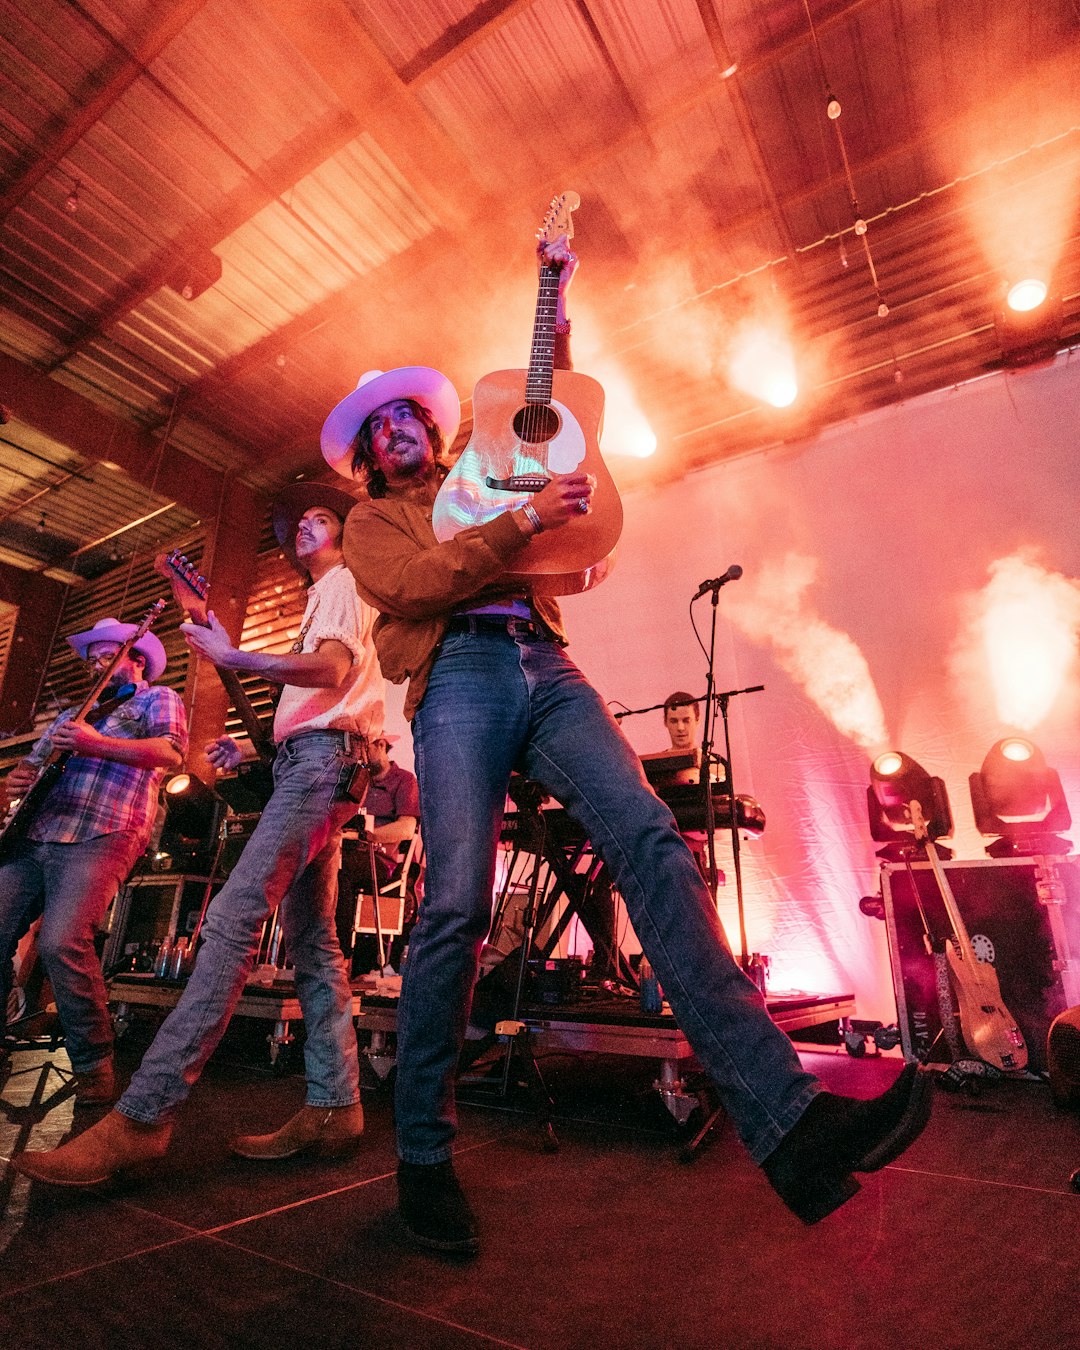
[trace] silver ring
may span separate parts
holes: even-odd
[[[581,513],[587,513],[589,509],[589,505],[588,500],[584,498],[580,498],[578,501],[578,508]]]

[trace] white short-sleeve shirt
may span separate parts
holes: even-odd
[[[274,738],[277,743],[300,731],[335,729],[359,733],[371,737],[382,733],[385,701],[385,683],[379,667],[371,635],[376,611],[358,596],[353,578],[344,564],[338,564],[310,587],[302,626],[303,652],[315,652],[324,641],[334,640],[343,644],[352,654],[352,664],[343,684],[333,688],[308,688],[285,684],[274,719]]]

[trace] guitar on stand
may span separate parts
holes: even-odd
[[[176,602],[191,623],[209,628],[207,597],[209,593],[209,582],[185,556],[176,549],[166,555],[159,555],[154,562],[154,569],[169,582]],[[260,760],[268,766],[274,760],[275,746],[265,726],[254,709],[236,671],[214,665],[235,710]]]
[[[433,530],[441,543],[467,528],[483,524],[506,511],[520,508],[546,486],[553,474],[591,473],[596,483],[589,513],[528,542],[517,572],[505,578],[536,593],[559,595],[579,593],[598,584],[611,568],[622,527],[622,506],[614,483],[600,453],[598,442],[603,418],[604,394],[599,382],[581,373],[553,368],[560,268],[541,264],[529,368],[494,372],[483,377],[473,389],[473,436],[439,489],[433,508]],[[554,199],[537,235],[542,245],[573,235],[571,213],[581,203],[577,193],[567,191]]]
[[[8,853],[25,835],[46,797],[61,775],[73,751],[53,748],[38,767],[36,779],[21,795],[12,802],[0,825],[0,861],[5,860]],[[98,696],[107,688],[113,672],[119,663],[150,629],[165,607],[165,600],[159,600],[148,610],[135,633],[123,643],[96,680],[80,706],[68,721],[93,725],[103,720],[135,692],[135,686],[126,686],[113,698],[97,705]]]
[[[1007,1072],[1023,1070],[1029,1060],[1024,1038],[1015,1020],[1004,1005],[996,972],[991,962],[980,960],[975,951],[929,830],[928,823],[918,800],[914,799],[907,805],[915,839],[925,849],[952,931],[946,942],[946,954],[959,1010],[961,1034],[970,1051],[992,1067]]]

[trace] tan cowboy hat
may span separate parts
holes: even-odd
[[[295,544],[298,522],[305,512],[314,507],[323,507],[337,514],[343,522],[357,502],[356,498],[344,490],[329,484],[302,481],[289,484],[275,496],[272,506],[272,526],[276,538],[291,565],[303,575],[307,577],[307,570],[297,558]]]
[[[372,369],[361,376],[355,390],[336,405],[324,423],[321,435],[321,447],[324,458],[337,472],[348,478],[352,478],[351,453],[357,432],[374,410],[389,402],[406,399],[418,403],[430,413],[443,436],[447,447],[453,442],[460,424],[460,400],[450,381],[438,371],[425,366],[409,366],[385,372]]]
[[[66,640],[82,660],[86,661],[86,655],[89,645],[100,642],[124,643],[138,632],[138,624],[122,623],[110,617],[98,621],[90,630],[69,636]],[[145,657],[145,677],[148,682],[156,681],[165,670],[167,663],[166,652],[160,640],[151,632],[147,632],[131,649]]]

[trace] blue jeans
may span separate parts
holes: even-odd
[[[715,1084],[743,1142],[757,1163],[767,1157],[821,1089],[820,1081],[803,1071],[791,1044],[769,1018],[761,996],[730,955],[708,890],[668,808],[647,787],[639,761],[596,692],[560,648],[517,625],[510,631],[449,632],[412,727],[428,863],[426,894],[410,943],[398,1016],[397,1140],[399,1156],[408,1163],[435,1163],[449,1158],[456,1127],[453,1081],[467,1023],[480,949],[490,923],[496,854],[508,780],[514,768],[537,781],[579,821],[611,871],[645,953],[652,963],[683,1032]]]
[[[234,870],[208,909],[193,972],[176,1006],[163,1023],[116,1108],[125,1115],[148,1124],[168,1119],[187,1096],[225,1030],[254,964],[262,925],[269,914],[280,906],[287,953],[294,964],[296,991],[303,1011],[308,1104],[330,1108],[359,1102],[359,1067],[348,974],[334,924],[341,827],[358,809],[340,790],[357,758],[356,750],[345,752],[341,732],[325,732],[285,740],[274,762],[274,791]]]
[[[0,1008],[0,1021],[6,1011],[11,969],[8,957],[28,925],[40,913],[42,920],[38,936],[38,951],[52,986],[71,1064],[77,1072],[87,1072],[111,1056],[113,1036],[101,966],[94,945],[94,935],[108,906],[146,844],[144,834],[127,829],[75,843],[46,843],[23,840],[14,850],[11,858],[0,870]]]

